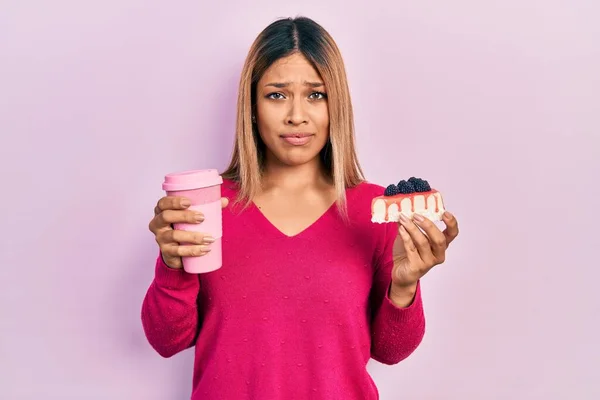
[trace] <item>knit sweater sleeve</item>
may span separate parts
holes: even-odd
[[[197,301],[200,285],[198,277],[183,270],[169,268],[164,262],[160,253],[155,264],[155,276],[147,291],[142,304],[141,317],[143,328],[147,339],[151,346],[162,356],[168,358],[194,345],[199,328],[199,318]]]
[[[412,303],[406,307],[399,307],[392,303],[389,297],[393,264],[393,244],[398,232],[398,224],[388,223],[385,227],[384,241],[376,258],[371,300],[372,310],[372,336],[371,357],[379,362],[390,365],[396,364],[406,358],[414,352],[421,342],[425,331],[425,320],[421,295],[421,288],[420,281],[417,285],[417,289]]]

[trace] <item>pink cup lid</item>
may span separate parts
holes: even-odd
[[[189,190],[213,186],[222,184],[222,178],[216,169],[208,169],[204,170],[193,170],[171,173],[166,175],[162,187],[164,191],[174,191]]]

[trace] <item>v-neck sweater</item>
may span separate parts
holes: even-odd
[[[378,390],[366,367],[370,358],[389,365],[398,363],[413,353],[423,338],[425,326],[420,284],[410,305],[398,308],[388,297],[393,263],[392,247],[398,232],[398,225],[371,223],[371,199],[384,193],[384,187],[366,182],[346,190],[348,219],[344,220],[334,205],[298,235],[288,236],[279,231],[253,203],[247,209],[232,203],[237,194],[234,182],[224,180],[221,193],[232,202],[223,211],[222,268],[205,274],[190,274],[181,269],[172,269],[165,265],[159,252],[152,282],[143,301],[141,318],[146,337],[153,348],[164,357],[170,357],[192,347],[195,353],[191,393],[191,400],[322,400],[374,400],[379,398]]]

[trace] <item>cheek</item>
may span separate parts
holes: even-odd
[[[329,126],[329,113],[327,107],[323,107],[323,109],[317,110],[313,115],[313,120],[314,122],[320,130],[328,130]]]
[[[281,124],[281,121],[283,117],[281,107],[274,107],[268,104],[262,105],[257,106],[257,114],[259,122],[258,127],[262,135],[268,136],[272,132],[278,130]]]
[[[270,134],[273,130],[273,115],[267,110],[263,109],[257,112],[258,122],[257,126],[260,136],[264,138],[270,136]]]
[[[324,117],[320,123],[319,129],[328,137],[329,135],[329,129],[330,125],[329,123],[329,119],[328,115]]]
[[[264,144],[265,144],[270,147],[272,147],[274,140],[273,135],[269,132],[271,132],[269,128],[266,124],[262,123],[258,125],[258,134],[262,140]]]

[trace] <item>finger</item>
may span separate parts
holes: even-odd
[[[204,233],[192,231],[176,230],[167,230],[162,236],[162,240],[167,243],[187,244],[206,245],[213,243],[215,239],[209,235]]]
[[[409,220],[404,214],[400,213],[400,222],[410,236],[416,248],[419,253],[420,257],[424,262],[429,264],[434,262],[435,260],[429,240],[427,237],[419,228],[415,223]]]
[[[438,263],[445,261],[445,253],[447,246],[446,238],[444,234],[430,219],[418,214],[414,214],[413,219],[415,224],[424,231],[429,242],[432,253]]]
[[[172,224],[182,223],[186,223],[195,224],[200,223],[204,221],[204,216],[201,212],[197,211],[187,210],[165,210],[155,217],[158,221],[159,226],[168,226]]]
[[[182,245],[178,246],[176,245],[172,247],[175,256],[182,257],[195,257],[202,256],[206,254],[211,251],[210,247],[205,245]]]
[[[446,228],[443,232],[446,239],[448,245],[458,236],[459,232],[458,224],[457,220],[454,215],[447,211],[442,215],[442,221],[446,224]]]
[[[184,210],[188,208],[191,204],[190,200],[184,197],[180,196],[166,196],[159,199],[159,200],[155,208],[155,213],[156,215],[163,211],[168,210]]]
[[[423,261],[420,256],[416,246],[409,233],[403,225],[400,225],[399,229],[399,233],[401,237],[406,255],[411,265],[419,266],[423,264]]]
[[[223,197],[221,198],[222,208],[228,207],[227,206],[229,203],[229,199],[225,197]]]
[[[170,260],[174,259],[178,259],[182,257],[195,257],[204,255],[210,252],[210,247],[205,245],[179,245],[175,243],[169,243],[161,246],[161,252],[165,258]]]
[[[201,223],[204,219],[203,213],[189,210],[180,211],[170,210],[165,210],[154,217],[149,224],[149,228],[155,235],[159,232],[168,229],[174,229],[173,224],[182,223],[187,223],[194,224]]]

